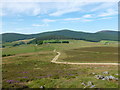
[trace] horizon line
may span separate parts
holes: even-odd
[[[104,30],[101,30],[94,32],[82,31],[81,29],[81,31],[69,29],[65,29],[59,30],[60,29],[56,30],[51,30],[53,31],[50,30],[41,32],[31,33],[27,33],[15,32],[6,32],[0,33],[1,34],[13,33],[20,34],[26,34],[24,35],[31,34],[35,34],[48,32],[61,31],[66,30],[70,31],[81,32],[90,33],[94,33],[104,31],[118,31],[119,33],[119,30],[115,30],[111,29],[113,30],[108,29]]]

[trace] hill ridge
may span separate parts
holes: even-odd
[[[52,35],[56,35],[72,38],[80,40],[79,39],[90,41],[96,41],[105,40],[109,40],[118,41],[118,33],[120,33],[119,31],[104,30],[97,32],[93,33],[78,31],[76,31],[65,29],[61,30],[53,31],[44,32],[35,34],[27,34],[13,33],[7,33],[1,34],[2,36],[2,41],[5,42],[10,42],[20,40],[35,38],[48,36]]]

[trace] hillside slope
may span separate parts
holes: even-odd
[[[120,32],[116,31],[107,31],[109,30],[105,31],[102,31],[94,33],[89,33],[76,31],[66,30],[61,30],[57,31],[54,31],[41,33],[35,34],[25,34],[11,33],[5,33],[0,35],[2,35],[2,39],[3,43],[6,42],[10,42],[20,40],[35,38],[42,37],[40,38],[45,37],[47,37],[52,35],[52,36],[56,35],[66,37],[77,39],[85,40],[90,41],[96,41],[105,40],[109,40],[118,41],[118,33],[120,33]]]

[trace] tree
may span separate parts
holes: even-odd
[[[62,41],[62,43],[69,43],[69,41]]]
[[[38,46],[39,45],[43,44],[43,43],[42,39],[41,41],[37,41]]]

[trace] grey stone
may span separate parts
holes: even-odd
[[[94,75],[97,74],[93,72],[92,74]]]
[[[114,80],[118,81],[120,79],[116,78]]]
[[[107,71],[103,72],[103,74],[110,74],[108,73],[110,72]]]
[[[93,84],[90,80],[87,84],[87,86],[89,86],[93,85]]]
[[[114,74],[118,76],[120,74]]]
[[[91,88],[95,87],[95,85],[93,85],[89,88]]]
[[[95,75],[95,78],[98,79],[103,79],[105,77],[101,75]]]
[[[40,88],[44,88],[44,86],[40,86]]]
[[[110,81],[111,80],[116,78],[113,76],[109,76]]]
[[[86,86],[86,85],[83,81],[81,84],[85,86]]]
[[[109,76],[105,76],[102,80],[109,80]]]

